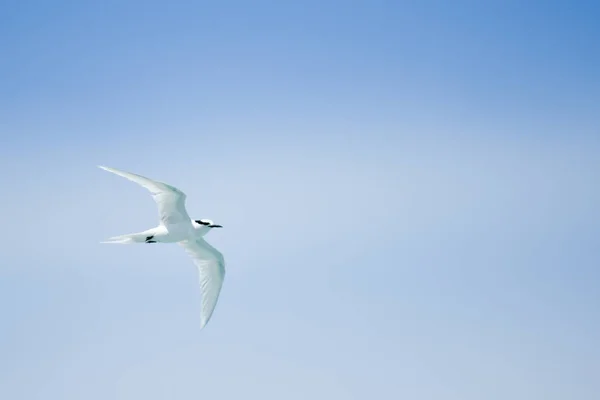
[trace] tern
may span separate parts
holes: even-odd
[[[134,182],[149,190],[157,205],[160,222],[158,226],[142,232],[112,237],[101,243],[127,244],[178,243],[191,256],[199,272],[201,292],[201,324],[200,329],[204,328],[211,318],[217,302],[225,276],[225,264],[223,255],[203,238],[212,228],[223,228],[209,219],[193,219],[189,217],[185,207],[186,195],[180,190],[170,185],[139,175],[104,166],[98,167]]]

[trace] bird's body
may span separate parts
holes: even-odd
[[[131,234],[116,236],[108,239],[101,243],[118,243],[122,244],[143,243],[176,243],[187,240],[191,238],[202,238],[207,232],[204,227],[198,228],[194,228],[191,221],[188,227],[184,223],[167,227],[164,224],[141,232]],[[148,238],[152,237],[148,242]]]
[[[185,208],[185,194],[178,189],[165,183],[152,180],[143,176],[106,167],[99,167],[137,183],[150,191],[158,207],[160,221],[158,226],[141,232],[112,237],[101,243],[127,244],[144,243],[178,243],[191,256],[199,271],[202,297],[201,318],[201,329],[207,324],[215,308],[223,282],[225,274],[225,264],[222,254],[202,238],[212,229],[222,227],[206,219],[195,220],[189,217]]]

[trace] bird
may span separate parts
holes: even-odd
[[[214,228],[223,228],[209,219],[194,219],[190,218],[185,206],[186,194],[174,186],[136,174],[109,167],[97,165],[102,169],[127,179],[136,183],[149,191],[157,205],[159,217],[159,226],[141,232],[111,237],[100,243],[125,244],[141,244],[176,243],[181,246],[192,259],[198,270],[201,290],[200,329],[204,328],[211,318],[216,306],[225,276],[225,262],[222,253],[207,242],[203,237]]]

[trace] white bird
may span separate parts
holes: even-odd
[[[190,218],[185,207],[186,196],[181,190],[162,182],[155,181],[139,175],[103,166],[98,167],[135,182],[150,191],[158,207],[160,222],[157,227],[142,232],[112,237],[101,243],[133,244],[138,243],[179,243],[192,258],[199,272],[201,291],[201,329],[207,324],[211,317],[215,308],[225,276],[225,265],[223,255],[202,238],[213,228],[222,228],[209,219],[194,220]]]

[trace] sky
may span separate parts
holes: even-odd
[[[19,400],[297,399],[592,400],[599,398],[600,267],[600,5],[584,1],[302,1],[157,2],[153,1],[8,1],[0,3],[0,159],[4,229],[0,231],[0,398]],[[100,164],[134,172],[172,184],[185,192],[191,217],[212,219],[225,227],[206,238],[226,256],[227,275],[215,313],[205,329],[200,330],[198,273],[186,254],[176,245],[109,246],[98,243],[111,236],[144,230],[157,224],[156,207],[146,190],[95,167]]]

